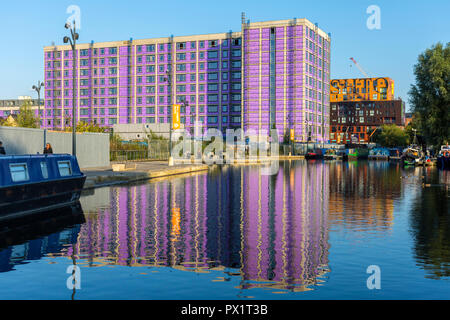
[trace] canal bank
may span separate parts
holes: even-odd
[[[88,189],[134,182],[175,175],[199,172],[208,170],[208,165],[200,164],[178,164],[169,167],[166,161],[151,161],[147,162],[136,162],[124,164],[113,164],[107,167],[83,169],[82,171],[87,176],[84,189]]]

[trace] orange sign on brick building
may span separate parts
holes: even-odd
[[[394,99],[394,81],[387,77],[380,77],[378,78],[369,78],[347,79],[334,79],[330,81],[330,102],[353,101],[388,101]]]

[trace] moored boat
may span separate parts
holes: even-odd
[[[348,160],[367,159],[369,154],[369,152],[367,148],[367,146],[351,146],[347,148],[347,154],[346,156]]]
[[[389,151],[389,161],[394,162],[399,162],[403,159],[401,159],[402,152],[400,148],[390,148]]]
[[[315,149],[317,150],[309,151],[305,154],[305,159],[311,160],[318,159],[323,159],[323,155],[324,156],[321,149]]]
[[[31,214],[55,209],[75,203],[79,200],[84,184],[86,177],[80,170],[76,157],[65,154],[48,154],[46,155],[28,155],[6,156],[0,157],[0,220],[25,216]]]
[[[343,156],[335,149],[327,149],[325,153],[323,157],[324,157],[324,160],[342,160]]]
[[[407,148],[403,150],[403,153],[401,158],[402,160],[403,165],[408,166],[413,166],[422,164],[423,154],[423,153],[418,146],[412,145]]]
[[[374,148],[369,151],[368,159],[371,160],[388,160],[390,154],[388,149],[386,148]]]
[[[432,166],[436,165],[437,162],[436,159],[431,157],[427,155],[428,156],[425,156],[422,160],[422,165],[425,166]]]
[[[364,159],[368,157],[368,153],[367,149],[359,148],[350,148],[349,150],[348,148],[347,156],[348,160],[351,160]]]
[[[437,166],[441,169],[450,169],[450,146],[446,145],[445,146],[441,146],[441,149],[437,157]]]

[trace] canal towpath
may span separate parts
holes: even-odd
[[[204,164],[175,164],[169,167],[167,161],[150,161],[146,162],[135,162],[123,164],[112,163],[109,167],[87,168],[81,169],[87,178],[83,189],[89,189],[112,185],[135,182],[181,174],[186,174],[208,170],[208,165]]]

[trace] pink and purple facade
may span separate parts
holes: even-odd
[[[306,19],[294,20],[273,21],[242,24],[243,52],[243,123],[244,128],[251,128],[259,132],[264,131],[268,132],[270,128],[277,128],[279,136],[289,136],[291,131],[294,130],[295,141],[306,141],[310,133],[312,141],[320,142],[325,140],[329,131],[329,94],[330,50],[330,37]]]
[[[254,129],[262,133],[271,127],[276,127],[281,137],[294,128],[296,141],[306,141],[306,132],[312,132],[312,141],[319,141],[328,136],[329,98],[330,37],[306,19],[289,20],[249,23],[242,23],[242,32],[233,32],[213,34],[97,43],[78,44],[75,71],[76,121],[83,121],[109,127],[115,124],[164,123],[169,121],[171,105],[175,103],[184,104],[181,108],[181,121],[188,130],[193,131],[196,121],[206,128],[216,128],[223,131],[230,128]],[[43,125],[47,128],[61,129],[72,124],[72,53],[70,45],[45,47],[45,110],[43,114]]]

